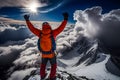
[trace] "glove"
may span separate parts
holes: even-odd
[[[64,20],[68,20],[68,18],[69,14],[66,12],[63,13]]]
[[[29,17],[31,16],[28,15],[24,15],[24,19],[27,21],[29,21]]]

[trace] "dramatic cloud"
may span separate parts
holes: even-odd
[[[31,67],[38,65],[37,63],[36,65],[36,61],[40,58],[39,53],[37,50],[37,47],[31,47],[29,48],[28,48],[24,51],[21,52],[20,57],[20,58],[14,61],[14,64],[17,66],[22,66],[20,65],[25,66],[27,67],[28,66],[33,66]]]
[[[102,11],[101,7],[95,7],[93,8],[87,9],[83,11],[81,10],[79,10],[75,11],[74,15],[74,19],[78,21],[76,22],[75,26],[76,30],[79,30],[77,32],[83,33],[85,35],[83,36],[91,37],[95,37],[98,33],[99,28],[99,24],[98,23],[102,22],[100,20],[102,16],[101,15],[101,11]]]
[[[120,9],[116,9],[118,10],[113,10],[108,13],[103,15],[102,19],[101,30],[101,36],[100,37],[104,40],[104,44],[105,43],[111,47],[119,47],[120,49],[120,35],[119,37],[120,31],[119,32],[120,28]]]
[[[20,25],[12,24],[10,25],[6,23],[2,22],[0,24],[0,38],[1,36],[0,43],[0,63],[1,67],[7,65],[11,65],[13,61],[17,59],[17,58],[20,54],[20,53],[26,49],[27,48],[36,46],[35,42],[34,44],[34,39],[33,34],[30,33],[24,24],[22,25],[24,26]]]
[[[28,28],[24,29],[26,28],[22,28],[18,30],[8,29],[6,29],[6,30],[0,33],[0,37],[2,37],[0,40],[0,44],[4,43],[11,40],[12,41],[16,41],[23,40],[30,37],[30,34],[28,30],[26,29]]]
[[[17,58],[22,50],[24,50],[24,47],[20,46],[16,46],[18,45],[14,46],[10,46],[4,47],[0,47],[0,65],[3,66],[7,65],[11,65],[13,61]]]
[[[113,10],[108,13],[102,14],[102,8],[98,6],[96,7],[88,8],[88,9],[81,11],[83,10],[79,10],[75,11],[74,15],[74,19],[77,20],[76,25],[75,23],[75,27],[78,31],[79,32],[84,34],[85,36],[90,37],[97,37],[103,42],[104,42],[105,45],[111,48],[120,48],[120,35],[119,37],[120,31],[119,32],[120,28],[120,9]]]

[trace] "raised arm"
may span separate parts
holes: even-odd
[[[30,21],[29,20],[29,15],[25,15],[24,17],[26,21],[27,25],[31,32],[38,36],[39,37],[41,30],[38,29],[34,27]]]
[[[53,34],[55,37],[64,30],[65,27],[67,23],[67,20],[64,20],[64,22],[63,20],[61,24],[57,29],[53,30]]]
[[[55,37],[64,30],[65,27],[67,23],[68,19],[68,13],[63,13],[64,18],[64,22],[63,20],[61,24],[57,29],[53,30],[53,33],[54,37]]]

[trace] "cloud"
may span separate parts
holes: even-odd
[[[33,0],[35,1],[31,0],[11,0],[13,1],[7,0],[2,1],[4,0],[0,0],[1,4],[0,7],[24,7],[30,3],[34,2],[38,3],[40,7],[45,6],[42,4],[47,4],[45,3],[41,4],[39,0]]]
[[[101,11],[102,11],[101,7],[95,7],[93,8],[89,8],[83,11],[81,10],[76,10],[74,14],[74,20],[78,20],[77,21],[75,25],[75,28],[77,28],[78,32],[85,34],[83,35],[89,37],[93,37],[97,35],[99,31],[99,24],[97,24],[101,22],[100,19],[102,16],[101,15]]]
[[[2,37],[0,40],[0,44],[2,44],[8,41],[16,41],[23,40],[30,37],[31,33],[29,32],[27,28],[22,28],[18,30],[8,29],[7,29],[2,32],[0,32],[0,37]]]
[[[1,3],[0,8],[5,7],[19,7],[23,10],[20,11],[25,12],[29,12],[30,10],[29,9],[31,5],[35,4],[36,8],[41,8],[39,12],[40,13],[46,13],[52,11],[57,8],[61,6],[63,3],[64,2],[60,0],[60,1],[46,0],[11,0],[13,1],[7,0],[2,1],[4,0],[0,0]],[[45,9],[42,9],[43,8]]]
[[[12,63],[19,55],[21,51],[25,49],[24,47],[15,45],[16,46],[14,46],[0,47],[0,63],[1,67],[7,65],[8,65],[8,66],[12,64]]]
[[[11,0],[3,0],[5,1],[1,0],[0,0],[1,4],[0,7],[20,7],[25,5],[26,3],[32,1],[30,0],[25,0],[27,1],[23,0],[15,0],[9,1]]]
[[[58,5],[51,8],[49,8],[45,10],[41,10],[38,12],[42,13],[46,13],[54,10],[61,6],[63,3],[59,3]]]
[[[25,49],[30,47],[35,46],[32,40],[34,39],[33,35],[30,33],[26,27],[27,26],[22,27],[22,25],[18,25],[20,24],[14,26],[10,26],[10,25],[3,22],[1,22],[0,26],[1,30],[0,31],[0,35],[1,39],[0,40],[0,65],[11,65],[13,61],[17,59],[17,58],[20,54],[21,52],[25,50]]]
[[[0,22],[4,23],[2,22],[9,23],[13,23],[20,24],[18,23],[25,24],[25,22],[20,20],[16,20],[9,18],[4,18],[8,15],[0,15],[4,17],[0,17]]]
[[[120,9],[116,9],[118,10],[113,10],[108,13],[103,15],[102,19],[101,30],[101,36],[100,36],[106,44],[110,46],[111,47],[119,47],[120,49],[120,41],[119,43],[120,39],[120,35],[119,37],[120,32],[119,29],[120,29],[119,24],[120,26]]]
[[[108,13],[102,14],[102,8],[99,6],[95,6],[97,7],[88,8],[85,10],[76,10],[74,14],[74,19],[77,21],[75,25],[75,28],[79,30],[77,31],[84,34],[84,36],[91,37],[91,38],[96,37],[100,39],[104,44],[106,46],[117,52],[118,51],[119,53],[120,45],[120,35],[119,37],[120,31],[119,32],[120,28],[119,26],[120,24],[120,9],[113,10]]]
[[[21,52],[19,59],[16,59],[14,62],[15,65],[18,66],[22,65],[23,66],[27,66],[25,67],[30,66],[35,66],[39,64],[36,64],[37,59],[38,61],[39,55],[38,57],[39,52],[37,51],[37,47],[31,47],[29,48],[28,48],[25,50]]]
[[[7,75],[12,76],[8,79],[14,80],[12,79],[16,80],[16,78],[18,78],[17,80],[20,79],[18,80],[23,80],[20,78],[25,78],[23,77],[29,74],[29,73],[26,73],[28,71],[25,70],[25,69],[32,68],[36,67],[34,66],[38,66],[40,65],[40,61],[39,56],[37,53],[38,53],[38,51],[36,47],[36,42],[37,38],[35,37],[31,37],[33,38],[28,38],[22,41],[11,41],[11,42],[0,45],[0,68],[4,70],[0,72],[5,76],[6,75]],[[23,70],[23,68],[25,72],[24,71],[25,75],[19,73],[22,73],[21,70]],[[5,67],[8,66],[10,67],[4,69],[4,67]],[[4,79],[2,75],[0,78]],[[19,76],[15,76],[17,75],[19,74]],[[3,73],[6,72],[8,73]],[[8,78],[7,76],[5,77]]]
[[[78,32],[78,29],[75,28],[74,25],[70,25],[68,24],[62,33],[57,37],[57,42],[56,40],[57,44],[57,50],[60,54],[61,53],[68,49],[71,49],[73,45],[77,42],[78,42],[82,39],[83,35],[83,34]]]

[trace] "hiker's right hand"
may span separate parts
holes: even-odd
[[[24,15],[24,19],[27,21],[29,21],[29,17],[31,16],[28,15]]]

